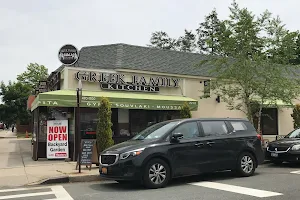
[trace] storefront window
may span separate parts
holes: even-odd
[[[146,128],[154,124],[168,120],[176,119],[180,118],[180,116],[179,111],[166,111],[148,110],[130,110],[130,125],[131,135],[134,136]]]
[[[80,130],[82,139],[96,139],[96,135],[98,119],[98,109],[92,108],[81,108],[80,113]],[[116,109],[112,109],[112,119],[113,127],[112,125],[113,138],[116,134],[116,130],[115,132],[117,126],[116,119]]]
[[[83,139],[96,139],[96,135],[97,123],[98,122],[97,117],[97,112],[82,112],[81,110],[80,119],[80,130],[82,138]],[[96,109],[95,111],[97,111]]]
[[[204,96],[207,97],[205,98],[210,97],[210,80],[206,80],[205,82],[204,80]]]
[[[278,112],[277,108],[264,108],[262,114],[262,131],[263,135],[278,135]]]
[[[261,126],[262,134],[265,135],[278,135],[278,109],[276,108],[263,108],[262,111],[261,122]],[[257,130],[258,118],[256,117],[254,117],[254,125]]]

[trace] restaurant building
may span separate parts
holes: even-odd
[[[69,158],[76,161],[77,137],[75,133],[76,121],[76,90],[78,86],[78,81],[82,80],[83,93],[80,108],[80,118],[81,136],[86,139],[95,137],[97,122],[97,113],[101,97],[108,97],[112,106],[113,140],[117,143],[127,140],[151,124],[170,119],[180,118],[179,112],[184,102],[187,102],[191,109],[193,118],[210,117],[222,117],[245,118],[245,114],[236,110],[228,110],[227,105],[222,99],[211,92],[209,86],[209,80],[214,77],[209,77],[209,66],[195,66],[204,59],[204,55],[193,53],[189,53],[122,44],[107,45],[84,47],[80,50],[79,60],[73,66],[61,66],[48,77],[47,84],[47,91],[37,95],[31,106],[31,110],[34,114],[34,139],[35,143],[33,159],[46,158],[47,120],[56,119],[68,120],[68,126]],[[262,130],[265,138],[273,140],[277,135],[286,134],[293,129],[293,120],[290,115],[293,109],[283,106],[279,108],[267,108],[263,110],[264,114],[262,121]],[[205,94],[206,98],[200,98]]]

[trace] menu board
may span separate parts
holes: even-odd
[[[96,140],[88,139],[82,139],[81,154],[81,160],[80,164],[85,165],[87,165],[92,164],[93,152],[94,147],[95,143]]]

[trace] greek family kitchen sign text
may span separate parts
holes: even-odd
[[[111,90],[135,91],[146,92],[159,92],[159,87],[179,87],[179,78],[159,77],[158,76],[154,77],[150,77],[147,79],[143,76],[132,75],[129,82],[124,80],[128,80],[124,74],[114,73],[104,73],[88,72],[80,71],[75,74],[75,79],[79,80],[91,82],[99,82],[102,89]]]

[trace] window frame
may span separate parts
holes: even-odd
[[[198,122],[198,126],[200,126],[201,132],[201,137],[207,138],[208,137],[221,137],[226,135],[227,136],[232,132],[233,128],[230,126],[229,125],[227,121],[225,120],[199,120]],[[225,125],[227,129],[227,133],[226,134],[218,135],[212,135],[206,136],[204,130],[202,123],[204,122],[223,122]]]
[[[174,131],[181,126],[188,123],[196,123],[199,135],[197,136],[199,137],[192,138],[186,139],[188,138],[182,138],[181,140],[185,141],[189,141],[197,139],[202,137],[201,134],[201,130],[199,126],[198,120],[192,120],[194,121],[189,121],[183,122],[174,127],[171,131],[170,129],[170,133],[168,137],[169,139],[167,140],[171,140],[170,139],[175,132]]]
[[[229,119],[228,124],[231,128],[232,133],[233,132],[246,131],[248,131],[249,130],[247,126],[244,122],[245,121],[239,120],[230,120]],[[246,127],[246,130],[234,130],[234,128],[232,124],[230,123],[234,122],[232,123],[237,122],[243,123],[244,127]]]

